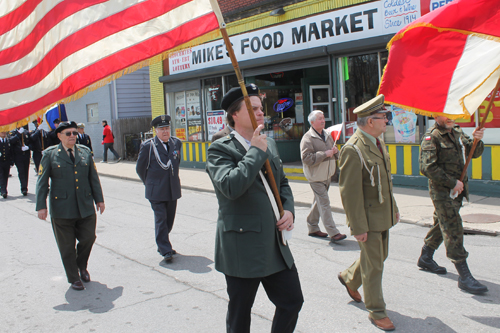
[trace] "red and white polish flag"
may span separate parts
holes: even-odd
[[[343,123],[339,123],[341,124],[338,124],[328,127],[325,131],[330,134],[335,142],[339,139],[342,132],[343,127]]]
[[[385,103],[394,105],[410,111],[430,116],[445,114],[451,118],[462,118],[472,115],[494,87],[500,75],[500,0],[455,0],[450,3],[421,17],[398,32],[388,44],[389,56],[379,89],[379,94],[385,94]]]
[[[218,23],[209,0],[27,0],[13,0],[4,2],[0,7],[0,130],[25,123],[56,102],[67,101],[89,86],[101,83],[111,76],[117,77],[126,71],[132,71],[149,64],[149,59],[175,48],[218,28]]]

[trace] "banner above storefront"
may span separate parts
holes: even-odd
[[[231,41],[238,61],[242,61],[275,55],[329,45],[396,33],[405,26],[420,17],[420,0],[384,0],[351,7],[314,16],[292,22],[231,37]],[[222,39],[171,54],[169,58],[169,65],[170,75],[223,65],[231,63]]]

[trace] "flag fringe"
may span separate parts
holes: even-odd
[[[45,112],[56,104],[65,104],[76,100],[95,90],[99,89],[112,81],[117,79],[124,75],[134,72],[144,67],[152,65],[167,59],[169,55],[180,50],[188,48],[215,40],[221,38],[221,34],[219,28],[191,40],[174,48],[128,67],[100,80],[85,88],[44,108],[25,118],[10,124],[0,126],[0,132],[13,130],[20,127],[24,126],[40,117],[42,118]]]
[[[393,105],[394,106],[413,113],[418,114],[429,117],[444,116],[450,119],[466,119],[472,116],[469,112],[465,109],[466,114],[446,114],[439,112],[434,112],[413,107],[386,100],[385,99],[385,104]]]
[[[393,43],[403,38],[408,31],[418,28],[429,28],[438,30],[440,32],[448,31],[453,32],[457,32],[466,35],[474,36],[488,40],[496,41],[500,43],[500,36],[496,36],[479,33],[465,30],[448,28],[441,28],[434,25],[430,23],[418,23],[408,27],[403,31],[396,34],[388,43],[386,47],[387,51],[391,48]]]

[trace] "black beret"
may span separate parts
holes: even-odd
[[[66,129],[70,128],[74,128],[77,129],[77,125],[76,122],[72,121],[71,122],[67,121],[68,122],[61,122],[57,128],[56,128],[55,132],[56,134],[61,132]]]
[[[158,116],[152,120],[151,125],[153,127],[163,127],[170,126],[170,122],[171,118],[169,115],[164,114],[159,116]]]
[[[231,105],[231,104],[240,99],[244,96],[240,87],[234,87],[229,90],[223,97],[221,102],[221,106],[226,112]],[[248,84],[250,85],[246,85],[247,93],[248,91],[248,96],[259,96],[259,88],[254,84]]]

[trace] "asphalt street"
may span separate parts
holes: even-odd
[[[35,210],[35,175],[30,174],[29,196],[22,197],[14,170],[9,182],[9,199],[0,201],[1,230],[0,235],[0,332],[224,332],[227,301],[224,275],[214,270],[213,255],[217,201],[213,193],[184,190],[178,205],[177,215],[171,238],[178,255],[168,265],[156,251],[153,216],[149,203],[144,197],[144,188],[140,182],[101,177],[106,206],[105,214],[98,216],[97,239],[88,266],[92,281],[83,292],[72,290],[66,279],[49,221],[38,220]],[[457,286],[457,274],[452,263],[445,258],[444,248],[438,249],[435,259],[449,270],[448,274],[440,276],[420,271],[416,264],[427,228],[417,225],[399,223],[390,232],[390,250],[384,273],[384,295],[389,315],[399,332],[491,332],[500,330],[500,255],[500,238],[482,235],[466,235],[465,242],[469,254],[469,265],[474,276],[489,287],[489,293],[480,297],[460,291]],[[308,236],[305,220],[309,209],[297,206],[294,234],[290,244],[300,276],[305,302],[300,314],[296,332],[380,332],[367,319],[368,315],[363,304],[353,303],[337,279],[337,273],[350,265],[359,254],[359,247],[352,236],[337,244]],[[253,308],[252,332],[269,332],[274,310],[261,287]],[[341,232],[348,233],[344,215],[333,213]]]

